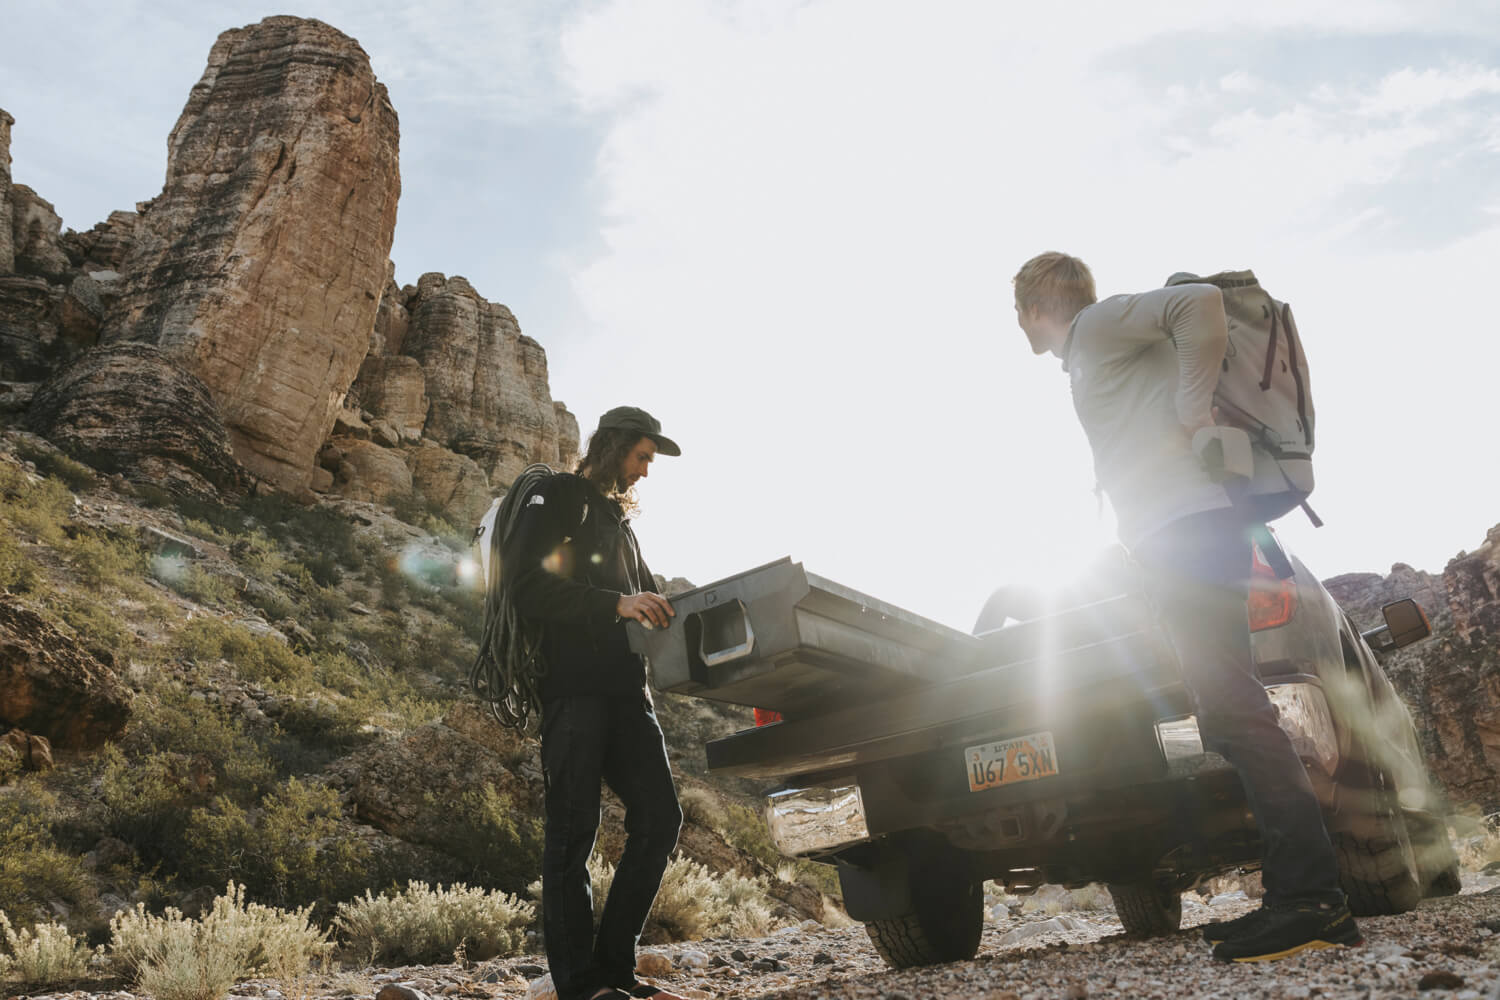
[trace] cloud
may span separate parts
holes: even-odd
[[[1334,412],[1361,412],[1375,369],[1352,337],[1389,347],[1406,333],[1381,321],[1392,307],[1360,296],[1372,227],[1405,241],[1405,220],[1430,215],[1428,201],[1412,190],[1398,203],[1382,197],[1434,153],[1473,143],[1482,121],[1449,114],[1459,101],[1484,99],[1487,69],[1399,63],[1384,41],[1402,30],[1441,31],[1414,3],[1367,4],[1355,25],[1337,3],[1238,6],[1233,24],[1217,9],[1164,4],[1018,11],[1009,5],[615,3],[588,10],[564,35],[567,77],[582,105],[608,124],[597,177],[606,216],[604,253],[575,271],[575,288],[599,335],[573,358],[552,357],[585,417],[629,394],[690,438],[677,489],[665,475],[652,484],[647,551],[703,580],[790,552],[818,572],[959,625],[991,584],[1045,572],[1108,534],[1094,511],[1090,460],[1054,362],[1030,358],[1013,323],[1008,275],[1039,249],[1065,249],[1089,259],[1107,292],[1153,286],[1172,270],[1252,265],[1306,312],[1325,358],[1318,389]],[[1311,78],[1287,80],[1274,41],[1346,38],[1348,60],[1316,62]],[[1395,246],[1371,272],[1412,285],[1431,265]],[[1483,234],[1438,228],[1427,236],[1453,243]],[[1163,54],[1149,73],[1122,52]],[[1336,470],[1369,490],[1368,470],[1342,468]],[[1404,101],[1401,115],[1360,113]],[[1462,176],[1487,178],[1482,164],[1464,163]]]

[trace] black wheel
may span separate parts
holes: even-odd
[[[865,927],[872,944],[887,964],[896,969],[971,959],[977,952],[983,925],[983,884],[930,872],[917,876],[914,871],[910,887],[911,910],[893,918],[866,921]]]
[[[1420,879],[1427,897],[1457,895],[1461,889],[1459,860],[1448,834],[1447,823],[1439,816],[1427,811],[1406,811],[1403,816],[1409,833]]]
[[[1162,936],[1178,930],[1181,918],[1181,894],[1151,881],[1128,883],[1110,883],[1108,887],[1117,914],[1128,936],[1142,938]]]
[[[1405,822],[1398,811],[1384,817],[1370,818],[1370,831],[1336,833],[1332,838],[1340,869],[1340,878],[1351,911],[1357,916],[1372,916],[1404,913],[1414,908],[1423,897],[1424,886]]]

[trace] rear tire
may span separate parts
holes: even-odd
[[[952,877],[931,877],[913,878],[910,888],[911,910],[895,918],[871,920],[865,923],[867,934],[879,954],[894,969],[972,959],[977,952],[983,926],[983,883],[968,882]]]
[[[1400,813],[1396,812],[1379,820],[1379,826],[1368,837],[1346,832],[1335,834],[1332,839],[1339,863],[1341,883],[1351,911],[1355,916],[1376,916],[1403,913],[1415,908],[1422,898],[1424,887],[1405,823]]]
[[[1128,936],[1138,938],[1160,937],[1179,930],[1181,915],[1181,894],[1153,882],[1147,881],[1132,883],[1110,883],[1108,887],[1116,912]]]

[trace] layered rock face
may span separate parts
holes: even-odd
[[[536,341],[522,334],[513,313],[503,305],[486,301],[462,278],[426,273],[404,305],[410,317],[401,352],[418,360],[425,374],[429,408],[424,435],[455,451],[477,461],[495,487],[507,486],[528,464],[540,460],[560,468],[576,462],[576,421],[572,424],[571,443],[549,393],[545,352]]]
[[[274,17],[220,36],[170,138],[166,185],[138,226],[125,260],[121,300],[106,324],[105,337],[155,343],[206,384],[221,408],[237,456],[253,473],[286,490],[305,487],[340,404],[368,349],[392,241],[399,193],[397,115],[357,42],[321,21]]]
[[[1371,574],[1350,574],[1327,581],[1328,589],[1363,630],[1381,624],[1380,607],[1400,597],[1414,597],[1428,614],[1434,630],[1433,637],[1384,657],[1385,671],[1414,714],[1430,769],[1455,805],[1474,807],[1486,813],[1500,810],[1500,528],[1495,527],[1478,550],[1453,559],[1440,578],[1399,564],[1385,579]]]
[[[123,473],[128,479],[210,499],[244,490],[249,478],[235,460],[228,435],[210,393],[200,381],[171,361],[160,348],[148,344],[124,342],[97,347],[40,388],[25,416],[29,428],[68,451],[85,456],[98,466]]]
[[[11,198],[11,158],[10,154],[11,128],[16,120],[4,110],[0,108],[0,274],[6,274],[14,271],[14,251],[12,227],[13,212]]]

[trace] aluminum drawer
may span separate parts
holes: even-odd
[[[780,711],[791,716],[874,700],[917,686],[962,675],[975,669],[981,644],[975,638],[805,571],[802,565],[787,558],[672,597],[676,616],[667,630],[648,630],[633,621],[627,629],[632,650],[648,658],[653,684],[658,690]]]

